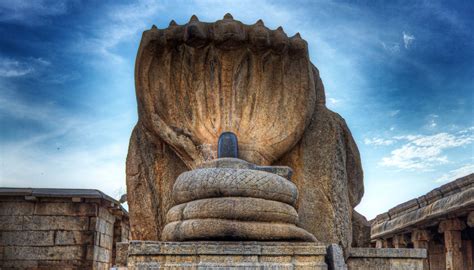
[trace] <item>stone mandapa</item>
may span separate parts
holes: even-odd
[[[159,240],[166,221],[166,213],[175,204],[171,195],[175,180],[183,172],[198,168],[201,163],[216,158],[217,148],[217,139],[221,133],[228,131],[236,134],[240,143],[239,158],[261,166],[275,165],[290,166],[293,170],[293,181],[299,191],[296,207],[299,217],[298,226],[306,230],[325,243],[339,243],[345,248],[350,247],[352,242],[352,224],[353,208],[359,203],[363,193],[363,179],[359,151],[343,118],[326,108],[324,89],[318,70],[310,61],[306,42],[298,34],[288,39],[282,28],[270,30],[260,21],[253,25],[245,25],[228,15],[214,23],[200,22],[194,15],[186,25],[178,25],[173,21],[167,29],[153,28],[144,32],[137,57],[135,75],[139,120],[132,133],[127,161],[127,184],[132,238],[139,240]]]

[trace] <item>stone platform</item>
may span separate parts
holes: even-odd
[[[424,270],[423,265],[423,259],[426,259],[427,253],[425,249],[392,248],[391,248],[351,248],[349,251],[349,257],[347,261],[347,268],[350,270]]]
[[[426,257],[426,250],[422,249],[368,248],[352,248],[348,250],[348,257],[345,261],[340,245],[333,244],[326,247],[315,243],[297,242],[192,242],[166,242],[144,241],[132,241],[128,243],[117,243],[117,252],[116,269],[124,270],[145,269],[286,269],[373,270],[423,270],[423,261]]]
[[[314,243],[272,242],[176,242],[130,241],[128,249],[128,269],[241,269],[328,269],[325,262],[326,246],[320,246]]]

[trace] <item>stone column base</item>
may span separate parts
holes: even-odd
[[[168,242],[142,241],[130,241],[128,251],[128,260],[127,264],[129,270],[138,269],[307,269],[326,270],[327,266],[325,262],[326,246],[319,246],[315,243],[271,242]]]

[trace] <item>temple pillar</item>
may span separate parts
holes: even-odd
[[[462,243],[463,245],[462,250],[464,257],[464,269],[474,269],[473,251],[473,247],[472,240],[463,240]]]
[[[463,240],[463,251],[465,258],[465,268],[468,269],[474,269],[474,261],[473,240],[471,239],[469,240]],[[468,214],[467,219],[467,224],[470,228],[474,227],[474,211]]]
[[[429,247],[429,242],[431,238],[431,236],[430,231],[426,230],[414,230],[412,233],[411,238],[412,244],[413,242],[413,247],[416,248],[426,249],[428,253]],[[423,261],[423,268],[424,270],[428,270],[430,269],[429,260],[429,256],[431,255],[427,254],[427,259],[426,257]]]
[[[469,269],[474,269],[474,261],[473,240],[471,239],[469,240],[464,240],[463,242],[463,246],[466,262],[466,268]],[[467,224],[470,228],[474,227],[474,211],[468,214],[467,219]]]
[[[474,211],[472,212],[470,212],[467,217],[467,225],[472,228],[473,226],[474,228]]]
[[[461,232],[466,226],[464,222],[458,219],[451,219],[440,222],[438,230],[439,232],[444,234],[445,250],[446,270],[459,270],[463,269],[463,262],[462,245]]]
[[[394,248],[407,248],[407,246],[409,242],[409,240],[407,236],[403,234],[399,235],[396,235],[394,236],[392,241]]]
[[[382,239],[382,248],[393,248],[392,239],[390,238],[384,238],[386,239]]]
[[[383,248],[383,239],[376,239],[375,242],[375,248]]]

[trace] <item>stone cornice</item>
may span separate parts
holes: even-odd
[[[433,190],[424,195],[401,204],[391,209],[387,212],[379,215],[372,221],[371,239],[386,238],[398,233],[409,231],[414,227],[420,227],[434,225],[448,216],[457,215],[463,215],[467,214],[474,209],[474,174],[470,174]]]

